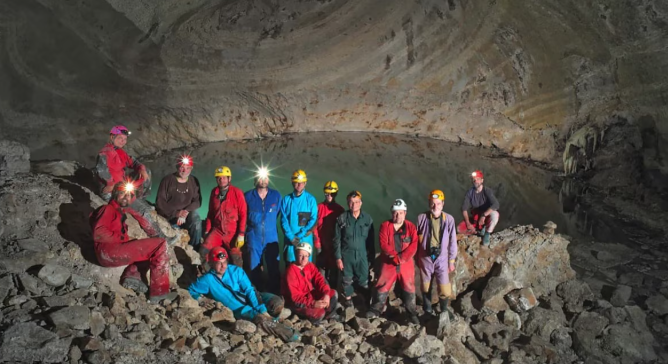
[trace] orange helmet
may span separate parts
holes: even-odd
[[[429,195],[429,198],[432,199],[439,199],[443,201],[444,201],[445,197],[443,191],[439,190],[432,190]]]

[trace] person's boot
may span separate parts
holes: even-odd
[[[489,232],[485,232],[482,238],[482,242],[484,246],[489,246],[490,244],[490,234]]]
[[[447,299],[440,299],[439,302],[441,313],[446,312],[447,312],[450,321],[453,321],[455,319],[454,314],[450,311],[448,307],[449,299],[445,298]]]
[[[163,295],[155,296],[150,297],[149,302],[156,304],[164,300],[174,301],[178,296],[178,292],[171,292]]]
[[[431,300],[431,290],[430,292],[424,293],[423,294],[423,309],[426,314],[433,314],[433,310]]]
[[[409,316],[409,321],[414,324],[420,325],[420,321],[417,315],[416,305],[415,300],[415,293],[410,293],[403,290],[402,296],[403,302],[407,312]]]
[[[149,288],[144,282],[140,279],[129,277],[123,279],[121,283],[122,287],[133,291],[137,293],[143,293],[141,294],[148,292]]]
[[[383,311],[389,292],[385,293],[376,293],[375,302],[371,305],[370,309],[366,313],[366,318],[376,318],[380,316]]]

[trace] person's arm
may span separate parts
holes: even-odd
[[[207,275],[205,274],[199,278],[188,287],[188,291],[193,299],[198,300],[202,295],[206,295],[210,293],[210,286],[207,280]]]
[[[297,274],[301,274],[304,273],[297,268],[295,269],[291,268],[286,271],[286,277],[285,277],[289,294],[292,301],[297,307],[302,308],[310,308],[314,307],[315,301],[310,293],[311,292],[306,292],[302,289],[299,288],[299,277],[296,277]]]
[[[389,236],[390,234],[387,233],[387,229],[388,225],[384,223],[382,223],[379,232],[379,242],[381,253],[388,257],[392,259],[396,257],[397,253],[395,250],[393,242]]]
[[[323,223],[324,219],[324,211],[321,211],[320,207],[318,207],[318,213],[317,222],[313,230],[313,235],[314,247],[317,249],[321,249],[322,245],[320,240],[319,231]]]
[[[110,190],[105,192],[111,192],[110,189],[113,188],[114,182],[112,178],[111,172],[109,170],[107,158],[106,154],[100,153],[99,155],[98,153],[95,169],[96,174],[100,179],[104,181],[106,187],[104,188]]]
[[[246,230],[247,216],[247,204],[244,196],[242,192],[237,188],[237,198],[239,202],[238,215],[238,224],[237,231],[239,236],[244,236]]]
[[[485,187],[484,186],[483,191],[485,194],[486,198],[489,202],[490,203],[490,207],[484,212],[484,216],[488,216],[492,211],[497,211],[500,207],[499,201],[498,200],[495,196],[493,192],[490,188]]]
[[[176,210],[172,210],[168,203],[168,192],[171,186],[170,179],[170,175],[161,180],[157,193],[156,198],[155,204],[157,213],[169,220],[170,220],[176,217]]]
[[[130,168],[136,172],[140,174],[147,171],[145,166],[136,159],[128,154],[124,150],[120,149],[123,152],[121,156],[124,160],[124,163],[126,167]]]
[[[307,232],[313,230],[315,227],[317,222],[318,216],[318,210],[317,203],[314,197],[310,196],[309,202],[308,202],[310,213],[310,218],[306,225],[306,226],[303,227],[303,231]]]
[[[341,229],[340,222],[338,222],[342,219],[345,219],[345,216],[340,216],[336,221],[334,229],[334,234],[332,242],[333,247],[334,251],[335,259],[339,260],[342,259],[341,248]]]
[[[371,220],[368,234],[366,240],[367,258],[370,263],[370,266],[373,266],[373,263],[375,259],[375,231],[373,221],[369,215],[369,219]]]
[[[311,272],[310,272],[313,276],[313,281],[312,281],[314,288],[315,296],[318,300],[323,299],[324,296],[329,294],[330,288],[326,281],[316,266],[311,266]]]
[[[93,225],[93,238],[94,242],[99,243],[118,243],[121,239],[120,234],[115,234],[113,230],[108,227],[112,222],[112,216],[113,211],[105,206],[100,208],[94,212],[95,216],[94,219],[95,223]]]
[[[465,222],[467,226],[471,224],[469,219],[468,212],[469,211],[471,207],[471,203],[469,197],[469,192],[467,192],[464,198],[464,200],[462,206],[462,212],[464,219]]]
[[[158,231],[154,227],[144,216],[135,210],[129,207],[126,207],[125,210],[128,213],[138,222],[140,226],[146,233],[150,237],[154,237],[159,235]]]
[[[418,245],[418,240],[417,229],[414,228],[408,229],[409,236],[411,241],[405,249],[401,253],[401,262],[406,263],[413,259],[417,251]]]
[[[209,206],[205,224],[205,233],[208,233],[212,228],[215,217],[216,212],[215,209],[215,197],[216,199],[215,192],[216,188],[214,188],[211,192],[209,202]]]
[[[281,201],[280,205],[281,223],[281,227],[283,230],[285,237],[288,241],[294,241],[295,235],[290,226],[289,217],[287,212],[287,208],[289,196],[285,196]]]
[[[196,210],[200,208],[202,200],[199,182],[196,177],[192,177],[192,183],[190,184],[192,188],[191,201],[189,205],[184,208],[185,211],[191,212]]]
[[[457,239],[456,232],[456,225],[455,221],[453,217],[447,214],[446,232],[448,237],[448,257],[449,263],[454,263],[458,253]]]
[[[261,313],[268,312],[264,304],[260,304],[258,300],[256,295],[255,290],[244,270],[240,268],[235,271],[235,276],[238,281],[240,289],[243,293],[252,308]]]

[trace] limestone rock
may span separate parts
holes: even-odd
[[[257,326],[253,323],[249,321],[241,319],[242,320],[237,320],[234,327],[236,332],[240,333],[241,334],[251,334],[256,332],[257,330]]]
[[[528,287],[517,290],[511,292],[505,296],[505,300],[513,311],[518,312],[522,312],[530,310],[538,304],[538,301],[531,288]]]
[[[64,285],[70,277],[71,273],[68,269],[58,265],[52,264],[47,264],[39,270],[38,276],[46,283],[52,286],[57,287]]]
[[[628,286],[622,285],[618,285],[612,294],[610,301],[614,306],[619,307],[624,307],[627,303],[631,296],[632,292],[632,288]]]
[[[28,173],[30,170],[30,151],[28,147],[18,142],[7,140],[0,140],[0,177],[6,177],[13,176],[20,173]]]
[[[489,347],[503,351],[508,351],[510,344],[510,342],[516,338],[516,331],[509,327],[501,324],[491,324],[483,321],[471,326],[472,330],[479,341],[483,342]]]
[[[37,239],[30,238],[28,239],[23,239],[18,241],[18,244],[21,249],[33,252],[42,252],[46,251],[50,249],[48,244],[42,241]]]
[[[8,328],[2,335],[2,345],[0,348],[0,357],[3,361],[34,362],[59,363],[64,362],[68,354],[72,337],[59,338],[56,334],[42,328],[31,322],[16,324]]]
[[[228,308],[224,306],[219,307],[221,308],[217,308],[213,310],[210,314],[211,319],[210,317],[211,322],[225,322],[234,323],[236,320],[232,311]]]
[[[85,330],[90,328],[90,312],[88,308],[83,306],[72,306],[60,309],[49,314],[48,316],[50,320],[55,326],[81,330]]]
[[[90,316],[90,320],[89,327],[90,325],[91,334],[94,336],[98,336],[104,332],[106,326],[106,322],[104,318],[101,313],[97,311],[93,311]]]
[[[503,323],[508,326],[515,328],[517,330],[521,329],[522,323],[521,319],[518,313],[508,310],[504,311],[503,312]]]
[[[93,280],[90,278],[84,277],[77,274],[72,274],[71,279],[71,281],[73,288],[78,289],[82,289],[80,288],[86,289],[90,287],[93,283]]]
[[[553,331],[564,327],[567,323],[566,318],[561,312],[545,309],[541,307],[535,307],[534,309],[528,312],[527,318],[524,322],[523,327],[524,332],[530,335],[538,335],[544,339],[549,341]]]
[[[556,287],[556,291],[559,297],[562,298],[565,304],[564,307],[567,312],[572,313],[577,313],[582,312],[584,302],[594,298],[593,294],[588,284],[579,280],[571,280],[566,282],[565,282]]]
[[[69,177],[74,176],[76,172],[80,169],[84,168],[79,162],[75,161],[55,160],[57,161],[42,161],[32,162],[31,166],[34,173],[38,173],[49,174],[54,176],[63,177]]]
[[[668,298],[667,298],[661,294],[657,294],[647,299],[645,303],[649,309],[651,311],[655,313],[660,316],[668,314]]]
[[[407,342],[402,350],[402,354],[409,358],[417,358],[431,353],[440,357],[444,354],[445,349],[442,341],[431,335],[427,335],[424,328]]]
[[[481,299],[484,306],[494,311],[499,312],[509,308],[503,297],[508,293],[520,287],[520,286],[517,282],[501,277],[491,277],[483,290]]]
[[[6,275],[2,277],[0,277],[0,303],[2,303],[7,296],[10,290],[14,288],[14,284],[11,275]]]

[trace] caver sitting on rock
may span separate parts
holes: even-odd
[[[423,306],[425,313],[432,313],[431,297],[432,293],[432,278],[435,278],[438,288],[441,312],[447,312],[451,314],[447,307],[450,299],[454,298],[448,273],[455,271],[455,261],[458,253],[455,222],[452,216],[442,211],[445,197],[441,190],[432,190],[429,196],[430,211],[418,215],[417,229],[418,233],[418,247],[417,260],[421,275],[423,298]]]
[[[228,264],[228,252],[222,247],[214,247],[208,254],[208,259],[211,269],[189,286],[188,290],[191,296],[196,300],[205,295],[221,303],[232,311],[236,319],[243,319],[255,322],[268,332],[273,334],[287,341],[296,341],[299,337],[292,330],[274,321],[271,316],[276,317],[283,311],[284,301],[281,297],[266,292],[258,293],[241,267]]]
[[[375,302],[367,313],[368,318],[378,317],[383,311],[390,291],[398,280],[403,292],[402,300],[412,323],[419,324],[415,304],[415,272],[414,257],[417,251],[418,239],[416,225],[405,219],[408,205],[401,199],[396,199],[392,207],[392,219],[381,223],[379,234],[381,253],[381,263],[380,274],[376,286]]]
[[[173,300],[176,296],[176,292],[169,293],[169,258],[167,252],[167,243],[164,238],[156,237],[133,240],[128,236],[128,228],[126,222],[126,212],[131,214],[149,236],[156,236],[157,233],[150,223],[134,210],[128,207],[134,197],[134,185],[130,182],[125,183],[117,183],[112,192],[111,201],[106,205],[102,206],[91,214],[91,224],[96,255],[100,264],[105,267],[115,267],[127,265],[122,275],[121,284],[125,287],[142,293],[149,291],[151,301],[157,302],[163,299]],[[139,263],[148,263],[150,271],[150,283],[149,287],[142,281],[138,266]]]
[[[336,319],[337,295],[336,290],[330,288],[314,263],[309,262],[309,258],[312,252],[311,244],[306,243],[300,243],[296,249],[296,261],[288,266],[286,270],[282,286],[282,293],[291,309],[298,315],[309,320],[315,324],[319,323],[324,319]]]
[[[476,233],[482,236],[484,245],[489,245],[490,241],[490,235],[493,231],[499,220],[499,203],[491,189],[483,186],[483,173],[477,170],[471,174],[471,178],[473,186],[466,194],[462,205],[462,212],[464,219],[457,227],[459,233],[468,235]]]

